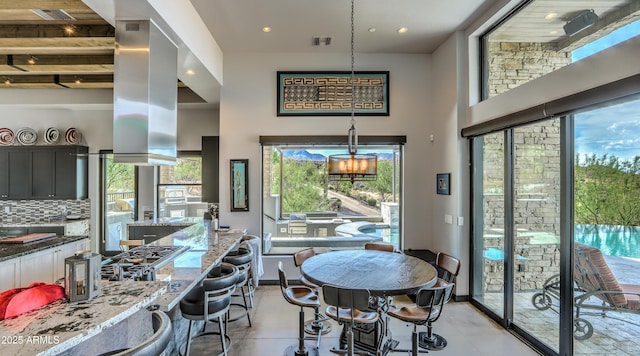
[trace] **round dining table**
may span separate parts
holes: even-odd
[[[371,296],[384,299],[399,295],[415,294],[422,288],[432,287],[437,282],[437,270],[431,264],[418,258],[398,253],[373,250],[342,250],[318,254],[306,260],[301,267],[301,273],[306,279],[320,286],[327,284],[350,289],[368,289]],[[354,342],[355,347],[373,354],[386,355],[399,343],[392,338],[389,328],[389,318],[386,311],[390,304],[386,301],[378,308],[381,315],[374,327],[375,333],[371,334],[372,330],[367,329],[367,325],[357,325],[353,327],[353,332],[359,335]],[[345,329],[341,334],[339,347],[334,347],[331,352],[342,353],[346,342]]]
[[[308,280],[318,285],[329,284],[344,288],[367,289],[372,296],[389,296],[414,294],[422,288],[433,286],[437,279],[437,270],[431,264],[418,258],[398,253],[387,252],[374,250],[342,250],[318,254],[306,260],[301,267],[301,273]]]

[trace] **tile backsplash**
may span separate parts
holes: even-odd
[[[30,224],[47,223],[55,221],[60,221],[61,218],[70,215],[80,215],[80,219],[89,219],[91,214],[90,199],[84,200],[0,200],[0,224]]]

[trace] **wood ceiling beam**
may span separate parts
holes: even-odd
[[[70,35],[65,32],[66,27],[71,25],[66,23],[60,24],[50,24],[50,23],[39,25],[32,24],[24,25],[5,25],[0,22],[0,38],[72,38],[95,37],[115,37],[115,28],[108,24],[73,24],[74,33]]]
[[[63,9],[66,11],[74,11],[87,10],[92,11],[89,7],[80,0],[3,0],[2,8],[5,9],[15,10],[44,9],[50,10],[57,9]]]
[[[14,65],[26,68],[32,67],[36,68],[40,66],[67,65],[77,65],[100,64],[114,64],[114,59],[113,55],[93,55],[89,56],[81,55],[70,55],[66,56],[62,55],[42,55],[38,56],[26,55],[12,55],[12,60]],[[0,55],[0,63],[7,63],[8,60],[7,55]]]
[[[0,38],[0,54],[6,55],[11,54],[16,55],[20,54],[27,55],[43,55],[47,54],[56,55],[113,55],[115,47],[115,39],[107,37],[74,38],[67,37],[63,38]]]

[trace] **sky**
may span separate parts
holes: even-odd
[[[631,160],[636,156],[640,156],[640,97],[633,101],[601,108],[577,114],[575,118],[575,154],[586,155],[596,154],[598,157],[604,154],[613,155],[626,160]],[[572,62],[577,61],[630,38],[640,35],[640,19],[572,52]],[[640,57],[637,63],[640,67]]]

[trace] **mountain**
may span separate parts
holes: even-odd
[[[298,160],[324,161],[326,161],[326,157],[321,154],[312,154],[305,150],[283,150],[284,158],[288,158]]]
[[[297,160],[317,161],[316,162],[322,161],[326,161],[326,156],[318,153],[311,153],[306,150],[283,150],[284,158],[287,158]],[[373,153],[377,155],[379,160],[393,160],[393,153]],[[346,155],[346,149],[344,153]]]

